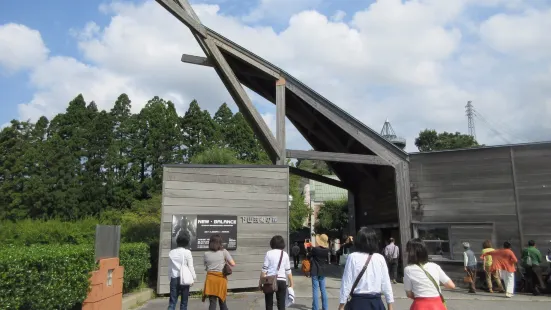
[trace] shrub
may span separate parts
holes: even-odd
[[[69,245],[63,245],[49,246],[40,245],[27,247],[7,247],[0,251],[0,304],[3,309],[70,309],[84,301],[87,295],[89,284],[89,272],[94,270],[94,254],[93,247],[86,245],[73,246]]]
[[[127,293],[147,283],[148,272],[151,266],[150,259],[150,249],[148,244],[142,243],[121,244],[119,258],[120,256],[120,265],[124,266],[124,275],[123,292]]]
[[[95,236],[95,227],[99,220],[88,218],[75,222],[66,222],[58,220],[32,220],[28,219],[15,222],[5,221],[0,223],[0,244],[22,245],[26,246],[30,245],[49,244],[72,244],[72,245],[93,243]]]
[[[86,298],[88,293],[90,272],[95,270],[93,245],[56,245],[12,246],[5,247],[0,253],[0,304],[3,309],[72,309],[79,306]],[[125,267],[123,290],[127,292],[139,287],[143,284],[150,267],[149,245],[142,243],[122,244],[120,250],[120,264]]]

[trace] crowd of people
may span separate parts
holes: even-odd
[[[376,232],[370,228],[362,227],[355,237],[348,237],[339,250],[332,247],[326,234],[315,235],[315,246],[308,248],[306,257],[301,266],[306,276],[310,278],[312,287],[312,310],[328,310],[328,298],[326,288],[328,265],[332,263],[332,256],[336,256],[337,264],[343,255],[345,259],[339,298],[339,310],[374,310],[393,309],[394,299],[392,285],[396,283],[400,250],[391,237],[383,251],[379,251],[379,242]],[[407,242],[405,249],[407,260],[403,280],[406,296],[412,299],[411,310],[446,310],[444,295],[442,295],[441,286],[454,290],[455,285],[438,264],[430,262],[427,248],[421,239],[416,238]],[[494,292],[494,281],[497,285],[497,292],[505,293],[507,297],[512,297],[515,290],[515,274],[517,266],[524,268],[532,283],[534,294],[538,294],[546,288],[541,269],[542,256],[534,241],[529,241],[527,248],[523,250],[520,264],[511,248],[511,243],[505,242],[502,249],[493,249],[491,241],[485,240],[481,257],[489,292]],[[267,251],[259,276],[259,289],[265,294],[265,306],[267,310],[273,310],[274,300],[278,310],[284,309],[294,302],[294,285],[289,254],[285,250],[286,246],[283,236],[275,235],[270,242],[271,250]],[[207,273],[202,295],[203,302],[209,300],[209,310],[214,310],[218,307],[222,310],[228,310],[226,302],[228,279],[235,262],[228,251],[223,248],[222,239],[218,234],[210,237],[209,250],[204,253],[204,263]],[[170,296],[168,310],[175,310],[179,296],[181,299],[180,310],[186,310],[190,287],[196,278],[191,252],[187,248],[191,239],[184,232],[177,237],[177,247],[169,253]],[[464,242],[464,268],[470,283],[469,293],[476,293],[476,280],[478,261],[468,242]],[[295,270],[300,262],[300,248],[296,242],[291,250]],[[387,304],[385,309],[382,296]]]

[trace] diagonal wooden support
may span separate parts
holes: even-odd
[[[216,71],[225,85],[229,92],[253,130],[258,136],[261,143],[271,159],[274,163],[280,159],[280,147],[275,138],[260,114],[253,105],[251,100],[216,44],[213,38],[208,35],[206,29],[201,23],[198,17],[187,0],[156,0],[166,9],[192,30],[196,39],[204,51],[209,57],[208,61],[215,67]],[[196,61],[201,60],[196,57]]]
[[[320,160],[334,162],[343,162],[365,164],[372,165],[385,166],[389,166],[388,163],[378,156],[372,155],[354,154],[344,153],[324,152],[314,151],[292,150],[286,150],[287,157],[292,158],[301,159]]]
[[[304,178],[313,180],[330,185],[341,188],[345,189],[349,189],[343,182],[327,177],[314,173],[294,167],[290,166],[289,167],[289,173],[300,176]]]
[[[183,7],[178,4],[173,0],[155,0],[174,16],[183,23],[195,33],[199,33],[201,37],[206,38],[207,34],[206,28],[197,20],[194,19]],[[188,2],[185,0],[181,2]]]
[[[204,41],[208,50],[211,52],[212,59],[217,69],[217,72],[228,89],[234,100],[253,129],[258,136],[263,146],[274,163],[278,160],[279,146],[273,134],[264,121],[259,113],[253,105],[251,100],[237,78],[224,57],[212,39],[207,37]]]
[[[181,58],[181,61],[185,63],[193,64],[198,65],[210,67],[213,67],[213,65],[211,61],[208,58],[204,57],[191,55],[183,54]]]

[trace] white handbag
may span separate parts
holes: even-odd
[[[189,268],[186,263],[185,254],[184,256],[182,265],[180,269],[180,285],[191,286],[194,282],[193,276]]]

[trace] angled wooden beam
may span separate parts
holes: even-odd
[[[378,156],[372,155],[353,154],[343,153],[322,152],[314,151],[292,150],[287,150],[287,157],[290,158],[301,159],[320,160],[334,162],[343,162],[364,164],[373,165],[385,166],[389,166],[389,164]]]
[[[300,176],[304,178],[310,179],[313,180],[344,189],[348,189],[348,188],[343,182],[317,174],[304,170],[294,167],[289,166],[289,172],[292,174]]]
[[[206,38],[207,34],[206,28],[199,22],[192,17],[183,7],[178,4],[173,0],[155,0],[175,17],[183,23],[195,33],[198,33],[201,37]]]
[[[198,16],[196,14],[189,2],[188,0],[175,0],[173,1],[177,1],[180,5],[193,19],[199,23],[201,23]]]
[[[225,51],[244,61],[249,64],[250,64],[269,75],[277,79],[281,78],[280,77],[280,73],[273,70],[265,66],[259,62],[238,50],[232,47],[225,43],[221,39],[213,38],[216,45]]]
[[[286,145],[285,128],[286,112],[286,108],[285,93],[286,83],[284,79],[279,79],[276,83],[276,136],[279,147],[279,154],[278,165],[285,165],[286,161]]]
[[[214,63],[217,72],[223,81],[234,100],[253,129],[258,136],[263,146],[274,163],[276,162],[279,157],[279,146],[276,139],[258,111],[257,111],[249,97],[224,57],[214,42],[212,38],[209,37],[204,40],[206,46],[211,53],[213,63]]]
[[[288,81],[287,88],[290,91],[327,118],[361,143],[391,165],[395,165],[401,163],[402,159],[399,158],[379,142],[372,137],[359,130],[356,126],[351,123],[346,121],[332,109],[329,108],[322,103],[313,98],[304,91],[302,86],[296,85]]]
[[[181,60],[182,62],[192,64],[204,66],[213,67],[213,65],[209,59],[205,57],[199,56],[190,55],[186,54],[183,54],[181,58]]]

